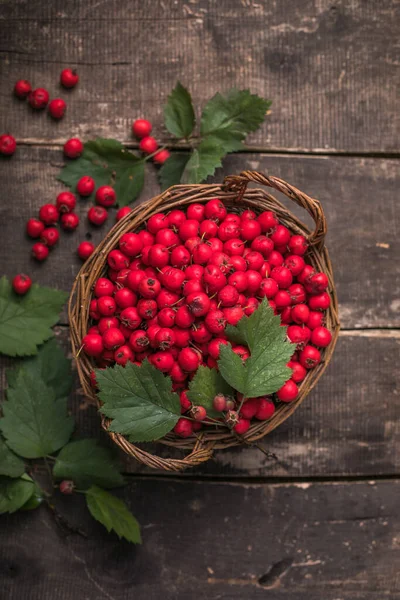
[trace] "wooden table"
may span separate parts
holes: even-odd
[[[199,599],[250,600],[376,600],[400,598],[400,425],[399,380],[400,303],[399,184],[399,113],[396,94],[399,88],[398,3],[389,0],[352,2],[233,0],[166,0],[153,2],[106,0],[2,0],[0,7],[2,76],[0,99],[1,130],[14,133],[20,145],[13,159],[0,162],[2,192],[0,228],[2,271],[11,276],[20,271],[30,272],[36,281],[69,290],[79,265],[73,254],[78,242],[90,236],[97,242],[105,232],[89,231],[83,218],[78,234],[62,235],[62,243],[45,264],[37,265],[29,257],[30,242],[24,237],[24,224],[43,202],[52,202],[62,186],[55,180],[62,161],[61,143],[74,134],[87,140],[96,136],[114,137],[134,147],[130,131],[131,120],[143,115],[154,121],[156,138],[164,139],[161,105],[178,78],[189,87],[198,107],[216,91],[246,87],[273,100],[272,111],[264,126],[249,139],[249,151],[228,158],[215,180],[247,168],[279,176],[322,201],[329,223],[328,243],[335,269],[343,327],[334,359],[325,376],[295,415],[263,442],[279,459],[272,462],[256,449],[237,449],[218,453],[213,462],[179,476],[158,473],[126,461],[131,484],[121,493],[142,524],[144,543],[140,548],[119,541],[91,520],[79,498],[60,499],[60,511],[88,532],[87,540],[77,536],[62,537],[51,516],[44,510],[1,518],[0,597],[9,600],[174,600]],[[23,77],[57,95],[59,71],[69,65],[78,67],[82,82],[76,91],[60,93],[69,101],[67,117],[57,124],[12,97],[12,83]],[[77,389],[70,401],[81,433],[101,436],[96,411],[85,404]],[[154,172],[149,168],[144,199],[158,190]],[[68,325],[64,314],[56,333],[68,348]]]

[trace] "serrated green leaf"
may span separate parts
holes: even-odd
[[[35,491],[35,484],[27,475],[20,478],[16,478],[0,477],[0,514],[9,513],[13,513],[24,506]]]
[[[98,138],[85,143],[84,151],[81,157],[68,163],[60,172],[58,179],[74,190],[79,179],[85,175],[89,175],[95,180],[96,188],[102,185],[109,185],[113,187],[117,196],[117,202],[119,206],[125,206],[132,202],[139,196],[144,184],[144,161],[125,148],[121,143],[114,139]]]
[[[243,142],[247,134],[256,130],[263,121],[266,113],[272,103],[256,95],[252,95],[249,90],[240,90],[232,89],[225,96],[218,93],[208,102],[204,108],[201,119],[201,135],[220,144],[224,148],[226,153],[240,150],[243,146]]]
[[[8,447],[2,437],[0,437],[0,475],[7,476],[13,478],[19,477],[23,474],[25,470],[25,466],[23,461],[12,452]]]
[[[221,160],[227,153],[223,146],[213,140],[205,138],[193,152],[182,174],[182,183],[191,184],[200,183],[208,177],[214,175],[215,169],[222,166]]]
[[[45,384],[53,388],[57,398],[63,398],[69,395],[72,387],[73,379],[71,372],[71,360],[66,358],[56,339],[52,338],[40,347],[37,355],[31,358],[25,359],[22,364],[24,370],[43,380]],[[17,379],[19,369],[21,365],[15,368],[6,370],[6,378],[9,387],[14,387]]]
[[[27,356],[36,354],[38,346],[53,335],[51,328],[57,323],[61,309],[68,296],[65,292],[41,286],[34,284],[25,296],[19,296],[13,292],[11,283],[3,276],[0,280],[0,353],[6,354],[10,356]]]
[[[98,445],[96,440],[92,439],[85,439],[71,442],[61,449],[53,468],[53,474],[55,478],[60,480],[65,479],[73,480],[77,487],[81,489],[86,489],[92,485],[98,485],[105,488],[111,488],[118,487],[124,484],[124,479],[120,473],[116,461],[113,460],[110,450],[104,447]]]
[[[58,450],[67,443],[74,428],[74,421],[67,413],[67,399],[57,399],[54,390],[45,384],[42,379],[21,368],[13,387],[7,389],[7,400],[2,404],[3,417],[0,421],[0,428],[6,440],[7,445],[20,456],[27,458],[36,458],[43,457]]]
[[[171,134],[178,138],[186,138],[192,133],[195,123],[195,116],[191,96],[187,89],[178,81],[176,85],[168,97],[168,101],[164,108],[164,117],[166,127]]]
[[[99,396],[103,404],[100,409],[103,414],[112,420],[110,430],[129,436],[130,440],[135,442],[156,440],[162,437],[174,427],[180,417],[180,403],[178,395],[172,391],[172,381],[146,360],[140,366],[129,363],[124,367],[117,365],[111,368],[96,371],[96,378],[99,389]]]
[[[219,393],[226,395],[232,395],[233,391],[231,386],[227,383],[221,375],[216,369],[200,365],[189,385],[189,389],[187,395],[191,402],[195,405],[203,406],[207,410],[207,414],[211,417],[221,417],[221,412],[217,411],[213,408],[213,398]]]
[[[222,375],[230,385],[247,397],[257,397],[274,393],[291,377],[291,370],[286,366],[293,352],[293,345],[287,340],[286,328],[281,326],[281,321],[279,317],[274,315],[273,310],[264,298],[255,312],[250,317],[243,317],[235,328],[239,333],[238,338],[247,344],[252,355],[243,364],[240,358],[241,368],[230,345],[221,346],[218,364]],[[234,331],[231,326],[227,332],[228,336]]]
[[[86,491],[86,500],[88,508],[92,516],[106,528],[108,532],[113,531],[121,538],[125,538],[128,541],[137,544],[142,544],[139,524],[124,502],[110,493],[96,486],[93,486]]]
[[[181,178],[186,165],[190,158],[190,153],[173,153],[167,161],[162,166],[159,171],[159,178],[162,191],[164,191],[170,187],[178,184],[181,182]]]

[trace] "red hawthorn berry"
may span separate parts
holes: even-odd
[[[82,142],[77,138],[71,138],[65,143],[63,147],[64,155],[69,158],[74,159],[80,157],[84,150],[84,146]]]
[[[49,101],[49,94],[47,90],[43,88],[37,88],[29,93],[28,98],[28,102],[33,109],[44,109],[47,105]]]
[[[74,69],[68,68],[62,70],[60,76],[60,82],[63,87],[69,89],[74,87],[78,84],[79,80],[79,77],[76,70]]]
[[[30,82],[26,80],[18,80],[15,84],[14,88],[14,92],[17,97],[21,99],[25,99],[28,96],[32,89]]]
[[[95,248],[94,244],[88,241],[84,241],[79,244],[77,251],[79,257],[83,260],[87,260],[91,255],[94,252]]]
[[[52,118],[56,119],[60,119],[64,116],[67,106],[64,100],[59,98],[58,98],[51,100],[48,107],[49,114],[50,114]]]
[[[166,149],[162,150],[161,150],[154,155],[152,160],[156,163],[161,165],[165,163],[170,157],[170,152]]]
[[[144,136],[141,140],[139,144],[139,149],[143,152],[147,154],[152,154],[157,150],[158,146],[158,144],[154,137],[148,136]]]
[[[152,125],[148,120],[144,119],[138,119],[133,122],[132,127],[133,134],[138,138],[140,139],[149,136],[152,130]]]
[[[32,280],[31,279],[28,275],[22,274],[18,274],[13,278],[12,283],[13,288],[15,292],[19,295],[25,295],[28,291],[30,288],[32,284]]]
[[[13,155],[16,149],[16,141],[14,137],[12,135],[8,134],[4,134],[0,136],[0,154],[1,154],[5,156],[9,156]]]

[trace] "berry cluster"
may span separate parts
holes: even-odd
[[[44,88],[40,88],[32,89],[31,83],[27,80],[18,80],[15,84],[14,89],[14,93],[16,97],[22,100],[27,99],[31,108],[37,110],[42,110],[48,107],[48,112],[53,119],[58,120],[64,116],[67,106],[65,101],[60,98],[55,98],[51,100],[49,92]],[[0,136],[0,154],[8,156],[14,154],[16,147],[16,140],[11,134],[4,134]],[[76,86],[79,80],[79,77],[76,71],[68,68],[63,70],[60,75],[60,82],[63,87],[68,89]],[[78,153],[75,157],[80,155]]]
[[[162,166],[170,156],[170,154],[168,150],[164,148],[158,151],[159,146],[155,138],[151,136],[152,126],[150,122],[144,119],[136,119],[132,125],[132,131],[136,138],[140,139],[139,147],[142,152],[149,155],[152,155],[152,160],[157,164]]]
[[[157,369],[171,377],[174,389],[180,391],[182,413],[191,419],[181,418],[174,429],[176,434],[185,437],[210,422],[204,407],[192,406],[186,394],[188,383],[200,365],[216,368],[221,344],[228,344],[225,328],[227,324],[236,325],[243,316],[252,314],[265,297],[284,325],[288,325],[287,335],[296,348],[288,365],[292,370],[292,378],[283,385],[274,398],[232,399],[219,396],[214,399],[214,409],[224,411],[224,422],[238,433],[246,433],[252,419],[268,420],[275,410],[274,401],[291,402],[298,397],[298,384],[304,380],[308,370],[317,366],[321,360],[320,349],[328,346],[332,337],[324,322],[324,312],[329,306],[328,279],[324,273],[318,273],[303,259],[309,245],[303,235],[292,235],[270,210],[257,215],[249,209],[239,214],[229,213],[220,199],[213,199],[205,204],[190,204],[186,211],[173,210],[167,214],[157,213],[149,218],[145,228],[135,233],[126,233],[121,236],[118,246],[107,255],[108,273],[96,281],[90,306],[91,327],[82,341],[82,350],[94,359],[100,369],[117,363],[124,366],[130,361],[139,366],[146,357]],[[249,348],[233,343],[232,348],[245,362],[250,356]],[[92,384],[97,385],[93,373]]]

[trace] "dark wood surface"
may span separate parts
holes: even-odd
[[[140,115],[152,119],[158,139],[168,139],[162,128],[162,104],[178,77],[191,91],[199,108],[215,92],[243,86],[274,101],[264,126],[248,139],[249,151],[228,158],[214,180],[246,168],[279,176],[322,201],[330,225],[327,241],[334,266],[343,328],[334,358],[325,375],[294,416],[262,442],[278,459],[269,461],[257,448],[235,449],[217,453],[212,461],[179,477],[154,472],[122,457],[131,484],[120,492],[142,524],[144,545],[136,548],[118,540],[90,519],[80,497],[57,499],[60,512],[89,534],[86,540],[74,534],[64,538],[46,509],[0,518],[0,598],[13,600],[188,599],[380,600],[400,598],[400,530],[399,513],[400,441],[399,368],[400,329],[399,200],[398,31],[399,4],[392,0],[343,2],[227,0],[86,1],[2,0],[0,7],[0,129],[15,134],[20,144],[13,159],[0,161],[1,198],[0,207],[1,272],[10,276],[28,270],[38,282],[68,290],[80,264],[74,253],[79,241],[89,238],[99,242],[106,229],[94,230],[83,219],[78,232],[62,236],[61,244],[44,265],[36,265],[29,256],[30,244],[24,234],[25,221],[62,189],[55,177],[63,162],[61,144],[74,134],[87,139],[100,135],[115,137],[134,147],[129,124]],[[12,84],[24,77],[69,101],[67,117],[57,124],[12,97]],[[77,385],[70,401],[79,433],[103,438],[95,408],[87,404]],[[64,66],[78,66],[82,82],[74,92],[61,91],[57,83],[59,72]],[[158,191],[156,173],[149,164],[143,200]],[[69,349],[66,314],[56,332],[65,348]],[[2,386],[9,359],[1,359]],[[84,217],[88,204],[81,200],[78,212]]]

